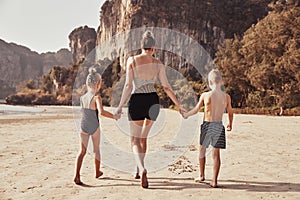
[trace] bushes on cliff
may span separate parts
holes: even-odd
[[[18,87],[18,94],[11,95],[6,98],[6,102],[10,104],[28,104],[49,105],[60,104],[67,105],[71,105],[72,99],[72,89],[74,78],[75,68],[73,67],[54,66],[49,72],[48,74],[43,75],[37,83],[33,80],[30,80],[26,83],[21,83]]]

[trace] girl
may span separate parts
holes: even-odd
[[[86,84],[88,89],[87,93],[80,97],[80,102],[82,110],[81,129],[81,150],[77,158],[76,169],[76,174],[74,180],[75,184],[81,185],[83,184],[80,179],[80,171],[82,164],[83,159],[86,153],[88,143],[90,135],[91,136],[93,145],[93,149],[95,154],[95,162],[96,178],[100,177],[104,173],[100,169],[100,147],[99,149],[100,141],[100,135],[99,120],[98,116],[99,114],[103,116],[118,120],[120,117],[120,115],[115,115],[103,109],[101,96],[95,95],[101,87],[101,74],[97,73],[95,68],[90,68],[89,73],[86,80]]]

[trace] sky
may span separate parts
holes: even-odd
[[[55,52],[62,48],[69,48],[69,41],[68,36],[73,29],[86,25],[97,30],[99,23],[100,10],[101,6],[105,0],[0,0],[0,39],[1,39],[7,42],[11,42],[28,47],[33,51],[40,53],[47,52]]]

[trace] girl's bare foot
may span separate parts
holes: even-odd
[[[142,176],[142,178],[141,183],[143,188],[148,188],[147,172],[146,169],[145,171],[144,169]]]
[[[198,183],[200,183],[204,181],[205,179],[206,178],[199,176],[201,177],[195,178],[195,182]]]
[[[78,185],[83,185],[83,181],[82,183],[79,177],[75,177],[74,179],[74,183]]]
[[[97,173],[96,171],[96,177],[94,178],[98,178],[103,175],[103,172],[102,171],[98,171]]]

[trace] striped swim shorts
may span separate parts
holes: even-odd
[[[219,148],[224,149],[226,148],[226,144],[225,129],[222,123],[223,122],[210,122],[204,121],[202,125],[201,125],[200,144],[201,145],[205,146],[207,148],[211,145],[215,148]]]

